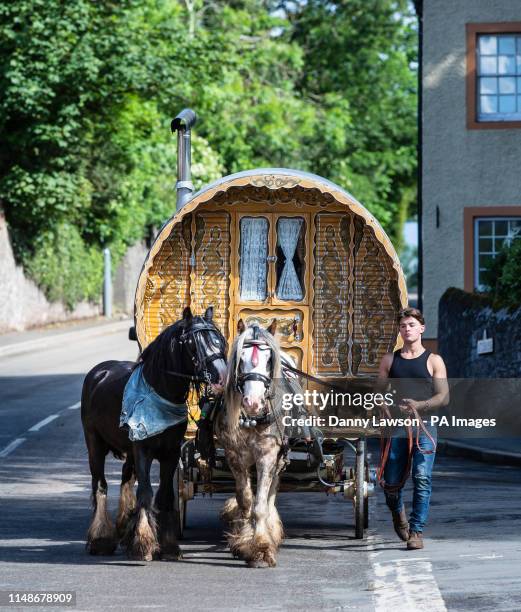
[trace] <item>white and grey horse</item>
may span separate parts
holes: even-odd
[[[285,466],[283,414],[277,399],[281,379],[281,349],[275,337],[276,319],[267,330],[254,326],[246,328],[241,320],[238,325],[238,335],[231,349],[225,391],[225,408],[218,416],[216,422],[217,437],[225,452],[226,459],[235,479],[236,495],[227,501],[221,515],[229,524],[228,543],[233,554],[241,558],[251,567],[272,567],[276,565],[276,554],[284,537],[282,524],[275,504],[280,472]],[[254,497],[250,472],[252,465],[256,468],[256,492]]]

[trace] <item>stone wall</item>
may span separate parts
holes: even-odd
[[[440,300],[438,314],[438,351],[446,363],[449,378],[513,378],[521,376],[521,305],[516,309],[495,309],[490,299],[483,295],[473,294],[451,287],[445,291]],[[494,350],[491,354],[477,355],[477,341],[482,339],[484,329],[488,338],[493,338]]]
[[[124,312],[130,315],[134,314],[134,303],[135,293],[139,276],[145,259],[148,253],[148,248],[144,242],[140,242],[129,248],[125,256],[116,269],[113,279],[113,302],[115,311]]]
[[[100,312],[101,304],[93,304],[85,302],[79,303],[73,311],[67,310],[63,304],[58,302],[50,303],[34,282],[26,278],[22,268],[16,264],[13,253],[4,214],[0,209],[0,333],[11,331],[19,331],[53,322],[97,316]]]
[[[79,303],[74,310],[70,311],[60,302],[50,303],[36,284],[25,276],[22,268],[16,264],[4,215],[0,209],[0,333],[19,331],[55,322],[93,317],[102,314],[102,289],[100,285],[100,301],[96,304],[85,302]],[[148,250],[146,243],[138,243],[130,248],[114,272],[113,281],[113,312],[123,312],[133,316],[134,306],[134,296],[138,278]]]

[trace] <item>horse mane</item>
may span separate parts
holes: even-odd
[[[182,362],[181,355],[180,345],[175,346],[180,335],[190,327],[193,323],[202,321],[202,317],[194,316],[189,323],[182,319],[165,328],[145,349],[141,354],[137,362],[135,368],[142,363],[145,378],[151,386],[155,387],[156,381],[160,380],[164,381],[168,375],[168,372],[178,372],[184,374],[184,366]],[[179,385],[186,388],[186,397],[191,386],[198,395],[200,393],[201,383],[193,380],[190,384],[188,379],[179,378]]]
[[[241,410],[241,396],[236,389],[236,383],[240,361],[239,357],[243,349],[245,341],[249,339],[252,327],[248,327],[243,333],[236,337],[232,345],[228,362],[228,367],[224,394],[226,410],[226,420],[229,431],[238,429]],[[281,351],[279,343],[274,336],[262,328],[259,328],[259,334],[258,339],[264,343],[270,348],[272,356],[272,380],[276,380],[281,378]]]

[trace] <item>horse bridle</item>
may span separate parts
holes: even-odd
[[[226,359],[226,342],[223,336],[216,326],[208,324],[196,324],[193,328],[182,333],[179,337],[178,342],[182,345],[190,346],[190,340],[193,339],[195,347],[195,355],[189,348],[188,351],[191,359],[194,365],[195,371],[199,373],[200,377],[191,377],[193,380],[199,378],[200,382],[204,382],[208,384],[212,381],[208,368],[209,364],[219,359]],[[219,339],[219,353],[214,353],[210,355],[203,354],[200,344],[195,340],[195,335],[205,331],[214,332]]]
[[[265,388],[264,399],[268,408],[263,414],[256,417],[252,417],[242,414],[239,422],[241,426],[248,427],[254,427],[261,424],[269,424],[272,420],[272,416],[269,407],[269,401],[273,396],[272,390],[273,374],[273,369],[270,377],[257,372],[241,373],[236,376],[235,383],[235,390],[244,396],[244,383],[248,381],[255,381],[262,382]],[[244,341],[243,347],[260,346],[268,346],[266,342],[259,338],[259,327],[255,325],[250,328],[253,330],[253,338]],[[272,348],[268,347],[271,353]]]

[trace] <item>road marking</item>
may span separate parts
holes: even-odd
[[[27,438],[17,438],[7,445],[4,449],[0,451],[0,458],[4,458],[10,454],[14,450],[24,442]],[[30,428],[29,427],[28,432],[36,432],[60,416],[60,414],[54,414],[47,417]],[[76,403],[64,409],[65,410],[75,410],[81,407],[81,402],[76,402]]]
[[[32,432],[38,431],[43,427],[54,420],[60,416],[57,414],[53,414],[55,415],[51,415],[39,422],[33,426],[27,431]]]
[[[25,438],[17,438],[10,443],[1,451],[0,452],[0,458],[4,458],[8,455],[19,446],[27,439]]]
[[[375,578],[373,586],[375,597],[375,612],[415,612],[423,608],[427,609],[431,612],[448,612],[436,581],[432,572],[432,564],[428,559],[419,557],[407,557],[385,561],[376,561],[375,546],[378,542],[373,534],[367,537],[369,545],[369,553],[373,566]]]

